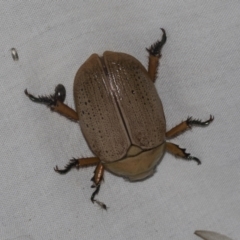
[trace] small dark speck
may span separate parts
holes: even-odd
[[[11,54],[14,61],[18,61],[19,59],[18,53],[16,49],[15,48],[11,48]]]
[[[130,91],[133,93],[131,94],[135,94],[135,91],[134,90]]]

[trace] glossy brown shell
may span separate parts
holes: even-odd
[[[96,54],[91,55],[87,61],[80,67],[76,75],[74,83],[74,99],[81,129],[92,152],[104,162],[113,162],[124,158],[131,145],[135,145],[144,150],[155,148],[165,141],[165,119],[161,101],[153,83],[150,79],[146,70],[139,61],[130,55],[122,53],[106,51],[101,58]]]

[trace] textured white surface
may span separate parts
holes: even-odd
[[[29,240],[50,239],[54,240],[93,239],[200,239],[192,233],[198,228],[220,232],[234,239],[240,239],[240,150],[239,146],[240,134],[240,49],[239,45],[240,33],[240,1],[198,1],[192,0],[170,1],[157,0],[141,1],[39,1],[0,1],[0,17],[1,21],[0,74],[1,117],[0,126],[0,184],[1,188],[0,201],[0,240]],[[67,91],[67,103],[74,107],[72,92],[73,79],[78,68],[93,52],[101,53],[106,50],[112,50],[130,53],[147,66],[147,53],[144,49],[160,37],[160,27],[164,27],[167,33],[168,41],[164,48],[159,75],[156,85],[164,106],[168,129],[183,120],[190,115],[197,118],[207,119],[211,113],[215,116],[215,121],[207,128],[194,128],[173,141],[202,160],[202,165],[197,167],[196,163],[177,160],[172,155],[166,154],[155,175],[143,182],[131,183],[107,173],[98,198],[103,201],[110,207],[107,212],[101,210],[89,200],[92,191],[90,187],[93,168],[74,170],[65,176],[61,176],[52,171],[55,165],[62,167],[73,157],[92,156],[77,125],[39,105],[30,102],[23,93],[25,88],[35,95],[52,93],[58,83],[65,84]],[[13,61],[10,50],[14,46],[18,51],[20,61]]]

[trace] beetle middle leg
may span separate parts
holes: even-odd
[[[150,48],[145,49],[149,52],[149,60],[148,69],[148,73],[152,81],[155,82],[157,75],[157,71],[159,63],[159,59],[161,58],[161,50],[163,46],[166,42],[167,39],[165,30],[162,27],[161,29],[163,33],[162,38],[162,39],[151,45]]]
[[[74,121],[78,121],[79,119],[77,114],[76,111],[71,108],[65,104],[64,103],[66,92],[65,87],[61,84],[59,84],[55,89],[55,93],[48,96],[40,96],[36,97],[28,92],[26,88],[25,90],[25,94],[29,97],[29,99],[33,101],[33,102],[45,104],[47,106],[53,111],[57,112],[60,114],[65,116],[70,119]]]

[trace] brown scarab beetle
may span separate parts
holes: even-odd
[[[115,174],[128,179],[131,181],[141,180],[151,176],[166,150],[171,153],[187,160],[194,160],[199,164],[201,163],[199,159],[190,155],[176,145],[165,140],[172,138],[195,125],[206,126],[213,121],[213,117],[206,121],[196,120],[189,118],[172,129],[166,132],[166,127],[165,118],[161,101],[155,88],[154,84],[161,55],[161,50],[166,41],[166,34],[164,29],[161,29],[163,33],[162,39],[153,44],[147,51],[149,52],[149,61],[148,72],[139,61],[132,56],[124,53],[106,51],[101,58],[96,54],[92,54],[86,62],[79,68],[74,81],[74,96],[76,111],[67,106],[64,102],[66,92],[64,86],[59,84],[55,90],[55,94],[48,96],[42,96],[36,97],[30,94],[25,89],[25,93],[32,101],[45,104],[53,110],[79,123],[84,136],[95,157],[88,158],[72,159],[62,171],[56,166],[55,171],[62,174],[66,173],[73,167],[77,168],[96,165],[93,178],[91,179],[94,183],[92,187],[96,188],[91,197],[91,201],[99,204],[102,208],[107,209],[106,205],[94,198],[99,191],[103,178],[104,168]]]

